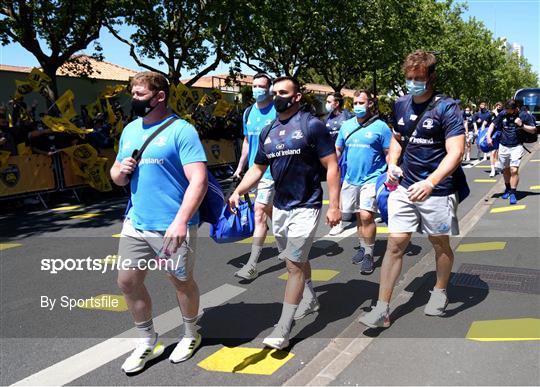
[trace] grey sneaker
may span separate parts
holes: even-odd
[[[424,313],[429,316],[439,316],[443,314],[448,304],[448,298],[445,292],[440,292],[430,291],[431,295],[429,300],[425,307]]]
[[[241,269],[233,274],[237,277],[247,280],[252,280],[258,277],[258,272],[255,267],[246,265]]]
[[[365,249],[362,247],[360,247],[360,248],[356,254],[352,257],[352,263],[355,264],[359,264],[363,261],[365,253]]]
[[[340,222],[340,223],[330,229],[329,234],[331,236],[335,236],[340,234],[344,231],[344,227],[342,222]]]
[[[320,305],[317,299],[318,298],[312,298],[307,301],[306,302],[304,297],[299,304],[297,309],[294,315],[294,320],[299,320],[306,316],[307,315],[318,311],[320,307]]]
[[[290,332],[284,332],[280,326],[276,326],[272,333],[267,337],[263,340],[263,344],[268,347],[276,349],[281,350],[289,346],[289,338]]]
[[[387,328],[390,326],[389,307],[381,307],[375,306],[371,311],[359,317],[359,322],[366,326],[370,328]]]
[[[361,267],[360,271],[362,275],[367,275],[373,273],[374,269],[374,261],[372,256],[368,254],[364,256],[364,258],[361,263]]]

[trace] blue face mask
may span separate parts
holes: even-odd
[[[367,110],[366,105],[354,105],[353,110],[357,118],[362,118],[367,115]]]
[[[268,90],[258,87],[253,87],[252,90],[253,96],[257,102],[260,102],[266,99],[269,95]]]
[[[406,80],[406,86],[408,90],[409,94],[413,95],[414,96],[419,96],[425,93],[426,91],[427,82],[423,81]]]

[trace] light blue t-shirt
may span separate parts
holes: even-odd
[[[351,185],[360,186],[369,183],[374,183],[377,177],[386,171],[387,167],[386,161],[385,150],[389,148],[392,134],[390,128],[381,120],[376,120],[368,126],[360,129],[353,133],[347,140],[345,145],[345,139],[359,126],[356,116],[343,123],[339,132],[336,142],[336,146],[342,148],[347,147],[347,170],[344,180]]]
[[[259,109],[256,104],[254,104],[247,118],[243,120],[244,124],[244,129],[243,133],[247,138],[249,147],[248,160],[248,166],[251,167],[254,163],[255,157],[257,153],[259,144],[259,136],[262,129],[273,121],[276,117],[276,113],[273,102],[263,109]],[[269,167],[263,176],[266,179],[272,180],[272,178]]]
[[[190,163],[207,161],[205,153],[197,132],[193,126],[183,119],[178,119],[152,140],[146,148],[138,165],[132,176],[130,184],[132,206],[128,214],[135,228],[143,230],[165,231],[173,221],[182,203],[185,192],[189,184],[183,170],[183,166]],[[147,138],[167,120],[173,116],[169,116],[162,121],[149,125],[144,125],[142,118],[138,118],[126,126],[121,136],[117,161],[121,162],[125,157],[131,157],[135,149],[140,149]],[[197,212],[190,221],[189,225],[198,224],[199,217]]]

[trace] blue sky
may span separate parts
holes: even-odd
[[[483,22],[488,29],[497,37],[506,37],[510,43],[518,43],[524,46],[524,55],[533,66],[533,70],[540,74],[540,43],[539,39],[540,33],[540,0],[468,0],[468,10],[464,12],[463,18],[474,17]],[[116,40],[107,30],[103,28],[99,39],[103,48],[103,53],[107,61],[136,70],[142,70],[129,55],[128,46]],[[7,46],[0,46],[0,63],[5,64],[23,66],[37,66],[38,64],[34,57],[18,44],[11,44]],[[228,65],[221,64],[212,74],[221,74],[228,72]],[[145,62],[151,65],[165,70],[164,66],[159,66],[156,60],[146,60]],[[124,37],[129,37],[129,31],[125,30],[121,32]],[[246,73],[253,73],[248,68]]]

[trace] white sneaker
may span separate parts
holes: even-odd
[[[196,338],[189,338],[183,337],[179,342],[169,357],[170,362],[177,363],[185,361],[189,359],[193,354],[196,349],[200,346],[201,342],[201,335],[198,333]]]
[[[281,350],[289,346],[289,332],[283,332],[282,328],[277,325],[273,332],[267,337],[263,340],[263,344],[268,347],[276,349]]]
[[[320,305],[316,297],[314,298],[309,299],[309,301],[305,301],[305,298],[302,299],[298,306],[296,311],[294,315],[294,320],[299,320],[310,314],[318,311],[320,307]]]
[[[390,326],[389,307],[382,308],[375,306],[371,311],[359,317],[359,322],[366,326],[370,328],[387,328]]]
[[[331,229],[329,233],[330,236],[336,236],[340,234],[344,231],[344,227],[342,222],[340,222],[340,223],[333,227]]]
[[[247,280],[252,280],[258,277],[258,272],[254,266],[249,266],[245,265],[245,266],[234,274],[237,277]]]
[[[126,373],[135,373],[143,369],[146,363],[146,362],[159,356],[163,353],[165,348],[162,342],[158,341],[158,335],[156,334],[155,344],[149,345],[144,342],[140,342],[135,349],[131,354],[124,362],[120,368]]]
[[[445,292],[440,292],[430,291],[431,295],[429,300],[425,307],[424,313],[429,316],[439,316],[443,314],[448,304],[448,298]]]

